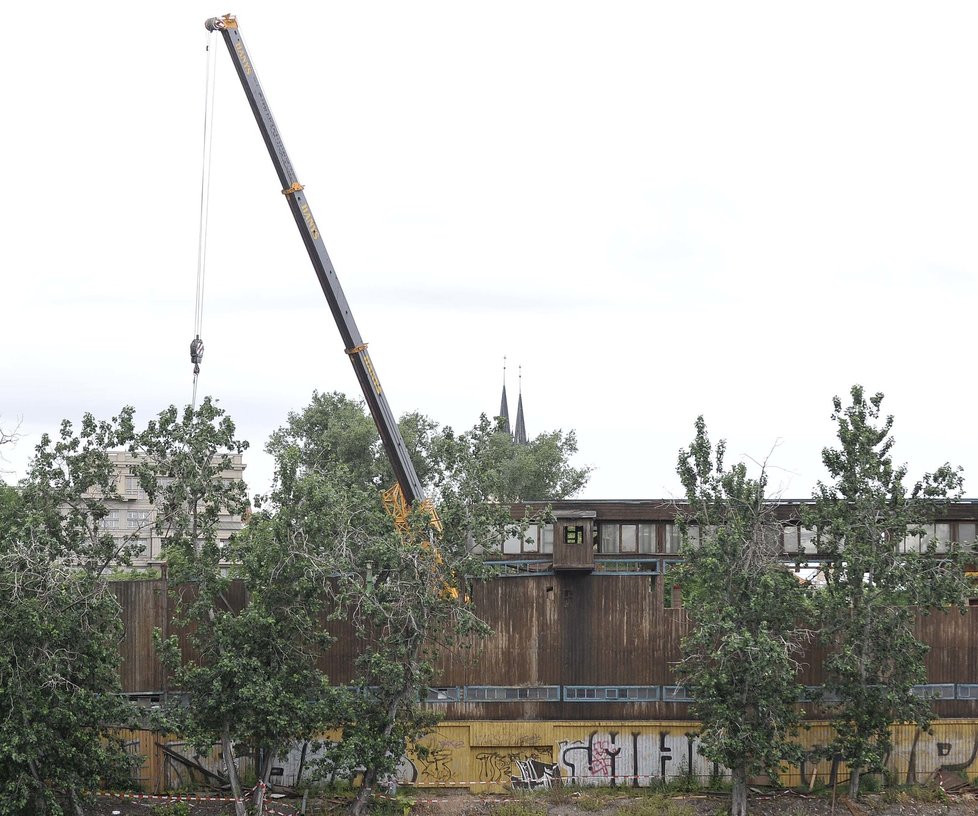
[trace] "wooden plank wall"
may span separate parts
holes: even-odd
[[[494,631],[487,639],[471,642],[470,647],[442,653],[437,661],[436,686],[676,685],[672,668],[680,658],[679,643],[689,624],[682,610],[664,606],[664,594],[672,591],[662,576],[643,576],[559,574],[500,578],[475,587],[473,601],[478,612]],[[151,644],[154,627],[166,632],[171,609],[162,580],[112,583],[123,609],[127,637],[121,645],[123,690],[133,693],[163,690],[164,676]],[[523,701],[448,703],[444,715],[453,720],[518,718],[536,720],[617,719],[683,719],[691,716],[687,704],[664,702],[623,703]],[[929,683],[978,683],[978,607],[920,617],[917,626],[918,635],[932,646],[927,658]],[[347,623],[331,621],[330,628],[338,639],[318,663],[334,683],[350,682],[359,647]],[[821,646],[812,643],[802,659],[801,683],[821,685]],[[973,717],[978,715],[978,704],[968,701],[936,701],[934,710],[942,717]],[[239,584],[232,593],[232,605],[239,608],[246,598]],[[187,654],[191,652],[186,633],[180,635]]]

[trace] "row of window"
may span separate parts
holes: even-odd
[[[126,529],[140,529],[148,525],[151,520],[151,510],[127,510],[126,513]],[[100,522],[100,528],[106,530],[116,530],[121,529],[121,510],[109,510],[107,514]]]
[[[653,702],[662,700],[670,702],[688,702],[690,699],[682,686],[564,686],[555,685],[523,687],[490,686],[441,687],[429,689],[427,703],[467,702],[504,702],[537,701],[598,702],[607,701],[630,702]]]
[[[682,536],[678,525],[664,522],[643,523],[599,523],[597,536],[598,554],[679,554]],[[924,552],[931,541],[935,542],[937,552],[946,552],[950,542],[955,541],[963,545],[974,545],[978,536],[978,522],[939,522],[921,526],[922,533],[908,536],[900,543],[899,550],[903,552]],[[502,552],[507,555],[530,554],[552,554],[554,543],[554,524],[530,524],[523,536],[511,536],[502,543]],[[795,525],[772,525],[770,529],[772,540],[776,539],[784,553],[816,555],[815,531]],[[688,527],[691,544],[696,545],[700,530],[696,524]]]
[[[428,703],[479,702],[563,701],[568,702],[691,702],[692,698],[683,686],[620,686],[553,685],[524,687],[489,686],[442,687],[429,689],[427,699]],[[912,693],[917,696],[934,700],[978,700],[978,684],[944,683],[912,686]],[[838,697],[820,687],[810,686],[800,697],[799,702],[809,702],[817,698],[826,703],[838,702]]]

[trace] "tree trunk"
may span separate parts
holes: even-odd
[[[301,781],[309,742],[308,740],[303,742],[297,771],[294,782],[294,787],[300,787]]]
[[[376,782],[377,772],[376,767],[368,767],[365,771],[360,789],[358,791],[350,810],[351,816],[362,816],[366,811],[369,804],[372,793],[373,787]]]
[[[227,770],[233,796],[235,800],[235,810],[236,816],[247,816],[245,804],[243,799],[240,781],[235,763],[232,745],[229,733],[229,729],[226,725],[222,732],[221,745],[222,749],[222,753]]]
[[[747,794],[747,780],[746,769],[744,765],[739,765],[732,769],[731,777],[732,781],[731,806],[730,812],[732,816],[747,816],[748,811]]]
[[[854,800],[858,799],[860,783],[861,770],[858,768],[851,768],[850,773],[849,788],[848,792],[850,800]]]
[[[43,778],[38,770],[36,762],[32,759],[28,759],[28,766],[36,787],[33,798],[35,803],[35,808],[34,812],[39,816],[43,816],[48,813],[48,805],[46,793],[46,789]]]
[[[258,816],[262,816],[268,783],[273,765],[275,754],[274,750],[268,749],[263,752],[263,760],[262,766],[259,770],[260,774],[259,778],[260,782],[256,787],[254,798],[255,811]]]
[[[376,764],[368,764],[365,768],[362,783],[350,811],[351,816],[363,816],[371,797],[373,788],[377,781],[378,772]],[[402,700],[409,696],[413,688],[409,686],[405,688],[388,703],[387,720],[383,733],[385,743],[394,729],[397,718],[397,712]]]

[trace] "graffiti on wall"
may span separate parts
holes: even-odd
[[[637,730],[600,732],[592,731],[583,739],[561,742],[559,746],[559,767],[569,781],[581,783],[646,785],[657,779],[664,780],[690,775],[701,778],[724,777],[726,770],[700,755],[698,736],[676,729],[663,728],[645,732]]]
[[[517,759],[516,764],[519,774],[511,776],[510,781],[513,790],[528,790],[555,787],[561,785],[561,777],[558,765],[554,763],[545,763],[535,759]]]
[[[550,760],[550,750],[546,748],[525,748],[497,749],[490,750],[479,750],[474,753],[476,764],[477,781],[482,782],[495,783],[508,782],[516,775],[515,770],[519,761],[532,761],[541,762]]]

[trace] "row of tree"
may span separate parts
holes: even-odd
[[[352,812],[362,813],[375,786],[394,770],[409,743],[429,731],[434,721],[424,701],[435,651],[487,632],[469,601],[471,582],[485,575],[471,545],[490,547],[520,530],[509,518],[510,501],[564,497],[580,489],[589,473],[568,463],[577,448],[574,433],[551,432],[520,446],[486,418],[460,435],[417,414],[404,417],[400,427],[428,495],[437,506],[442,530],[433,537],[428,513],[412,514],[409,532],[397,531],[383,509],[380,488],[394,481],[375,428],[361,404],[337,394],[317,394],[267,442],[276,466],[271,491],[250,506],[244,482],[225,479],[231,456],[246,450],[231,420],[208,398],[198,409],[168,409],[139,429],[130,408],[108,421],[85,417],[78,428],[65,421],[56,438],[42,437],[22,485],[0,491],[0,712],[0,814],[82,812],[87,792],[128,780],[131,759],[111,733],[135,716],[119,693],[120,610],[105,573],[139,553],[138,531],[123,537],[106,528],[107,501],[119,498],[116,469],[108,452],[127,449],[135,456],[137,481],[157,508],[155,518],[176,608],[174,629],[190,634],[184,649],[176,637],[157,636],[158,651],[185,703],[164,709],[157,725],[178,732],[201,752],[220,744],[240,816],[245,816],[245,793],[236,762],[244,752],[254,757],[258,779],[267,783],[275,759],[293,745],[332,731],[342,735],[318,761],[322,773],[358,772],[362,781]],[[317,665],[336,619],[351,627],[360,642],[354,686],[333,684]],[[242,532],[223,548],[217,536],[221,514],[251,514]],[[240,609],[231,602],[232,581],[243,581],[248,602]],[[254,788],[253,805],[261,813],[265,786]]]
[[[727,468],[724,443],[711,444],[703,417],[698,418],[694,441],[679,454],[678,472],[687,494],[688,512],[680,522],[684,528],[683,560],[678,577],[693,630],[684,641],[680,676],[695,700],[703,754],[732,770],[732,815],[747,814],[747,779],[756,774],[776,775],[784,762],[802,759],[796,737],[802,724],[799,702],[806,691],[799,683],[799,656],[806,642],[817,637],[827,654],[824,664],[826,701],[836,736],[824,755],[843,759],[849,770],[849,796],[858,797],[861,774],[881,770],[891,746],[891,724],[906,721],[927,729],[931,714],[929,701],[911,693],[912,685],[926,682],[925,647],[913,634],[915,615],[962,604],[969,589],[958,544],[938,548],[930,526],[947,502],[961,495],[962,473],[946,464],[909,486],[906,467],[892,462],[892,416],[881,417],[882,393],[868,398],[861,387],[853,386],[848,406],[835,397],[833,416],[839,446],[823,450],[822,458],[831,480],[818,485],[811,504],[803,509],[801,523],[813,530],[822,565],[812,580],[799,580],[799,573],[784,563],[774,508],[766,495],[766,468],[752,478],[743,462]],[[919,552],[904,552],[907,536],[922,536],[927,543]],[[690,538],[691,522],[695,521],[698,536]]]
[[[276,463],[271,491],[250,506],[243,482],[224,479],[230,456],[245,450],[230,419],[209,399],[195,410],[170,408],[139,429],[129,408],[107,422],[86,416],[77,429],[65,421],[57,438],[43,437],[20,488],[0,491],[0,706],[0,814],[82,812],[86,792],[127,779],[130,759],[111,732],[134,716],[118,692],[119,606],[104,579],[106,571],[134,556],[141,545],[135,534],[120,538],[102,524],[119,487],[109,451],[127,449],[136,456],[138,482],[158,508],[155,519],[176,598],[176,628],[192,634],[184,650],[176,638],[157,637],[159,653],[189,703],[166,710],[158,725],[179,732],[202,752],[220,744],[241,815],[246,807],[235,760],[245,752],[256,758],[257,777],[267,782],[274,760],[288,748],[330,730],[342,734],[319,761],[321,771],[332,775],[358,769],[363,783],[352,810],[361,813],[377,783],[393,772],[407,745],[432,728],[431,712],[423,704],[434,652],[487,632],[468,600],[471,584],[486,575],[472,548],[517,533],[508,511],[510,501],[562,499],[583,487],[588,470],[572,468],[575,435],[553,432],[519,447],[487,419],[460,435],[417,414],[405,417],[400,427],[425,488],[438,506],[443,532],[435,539],[426,513],[412,515],[410,533],[398,532],[383,509],[379,488],[393,479],[372,421],[359,403],[336,394],[318,394],[266,444]],[[906,721],[926,726],[930,707],[909,689],[924,680],[923,647],[912,635],[914,614],[959,601],[966,588],[957,547],[906,554],[900,546],[961,491],[961,473],[945,465],[908,488],[905,468],[892,464],[892,418],[880,416],[881,399],[854,387],[850,405],[834,404],[839,446],[822,452],[831,481],[819,486],[802,522],[815,530],[823,564],[818,581],[804,582],[783,563],[764,470],[753,479],[744,464],[726,467],[724,444],[712,445],[701,417],[691,446],[680,452],[678,471],[687,493],[685,559],[678,576],[691,625],[679,674],[696,701],[704,754],[733,771],[733,813],[746,813],[746,780],[800,758],[799,655],[806,641],[817,636],[828,654],[825,667],[837,740],[826,750],[846,760],[854,796],[862,773],[879,769],[889,748],[891,722]],[[351,627],[360,642],[354,686],[332,684],[317,665],[336,619]],[[221,513],[251,513],[245,529],[223,549],[216,536]],[[230,600],[232,580],[243,581],[249,601],[242,609]],[[256,786],[254,804],[261,810],[264,787]]]

